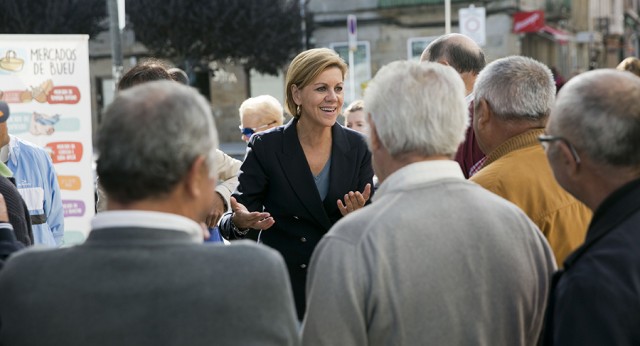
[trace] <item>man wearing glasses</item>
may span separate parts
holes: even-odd
[[[572,251],[583,243],[586,228],[591,218],[591,212],[588,208],[562,189],[554,179],[543,149],[538,142],[538,136],[542,135],[556,94],[555,84],[551,72],[546,66],[535,60],[518,55],[497,60],[488,65],[479,75],[475,85],[475,111],[473,126],[480,149],[486,154],[486,160],[478,173],[470,179],[519,206],[541,230],[547,239],[553,251],[559,266]]]
[[[554,276],[545,325],[544,345],[637,345],[640,340],[640,109],[637,105],[640,98],[640,78],[628,72],[609,70],[595,70],[573,77],[561,90],[547,126],[547,134],[538,139],[546,146],[546,153],[555,177],[561,186],[595,212],[587,231],[585,243],[565,260],[564,269]]]

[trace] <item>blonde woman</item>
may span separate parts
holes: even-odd
[[[224,214],[220,224],[221,233],[231,238],[243,238],[252,230],[264,230],[259,236],[263,243],[276,249],[282,254],[287,264],[299,319],[303,317],[305,309],[305,285],[310,257],[318,241],[341,217],[364,206],[370,199],[373,173],[371,155],[363,138],[358,134],[348,130],[338,123],[337,119],[343,105],[343,87],[347,66],[334,51],[324,48],[303,51],[291,62],[286,79],[286,107],[294,117],[287,125],[268,131],[254,134],[248,144],[247,154],[240,170],[238,188],[231,201],[233,213]]]

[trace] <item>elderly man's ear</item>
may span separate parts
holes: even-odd
[[[555,144],[557,144],[557,150],[559,151],[561,162],[566,169],[567,174],[573,177],[577,176],[579,172],[581,165],[577,162],[573,153],[570,147],[563,141],[559,141]]]
[[[380,148],[381,143],[380,143],[378,135],[376,126],[372,119],[370,114],[368,112],[367,114],[367,121],[369,128],[369,135],[370,151],[372,152]]]
[[[204,156],[198,156],[193,162],[190,167],[188,172],[184,180],[185,185],[189,194],[194,197],[198,197],[202,195],[205,191],[202,190],[203,186],[209,185],[209,180],[210,180],[208,167]]]
[[[474,120],[477,124],[476,130],[481,130],[487,127],[491,120],[492,120],[493,114],[491,107],[484,98],[479,100],[479,102],[475,106],[474,115]]]

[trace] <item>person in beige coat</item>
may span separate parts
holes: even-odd
[[[242,162],[231,157],[217,148],[215,153],[216,169],[216,177],[219,183],[216,187],[216,193],[214,199],[214,206],[205,223],[211,228],[216,226],[219,220],[224,213],[229,210],[231,195],[238,185],[238,180],[237,175]],[[150,59],[142,62],[130,69],[120,80],[118,86],[119,91],[125,90],[136,85],[156,80],[173,80],[182,84],[183,82],[174,78],[170,72],[167,64],[160,60],[154,59]],[[96,186],[97,193],[96,210],[98,212],[106,210],[108,202],[103,190],[97,180]]]

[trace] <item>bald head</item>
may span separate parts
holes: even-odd
[[[429,44],[422,54],[420,60],[425,61],[437,62],[452,66],[459,73],[469,72],[476,75],[483,69],[486,63],[484,54],[481,49],[473,40],[466,36],[458,33],[454,33],[441,36]]]
[[[576,147],[582,149],[593,160],[605,165],[623,167],[640,167],[640,131],[640,107],[637,107],[637,101],[640,97],[640,78],[630,73],[611,69],[601,69],[583,73],[571,79],[559,92],[556,103],[549,120],[548,129],[551,133],[568,137]]]
[[[484,54],[479,46],[472,40],[468,37],[461,34],[454,33],[441,36],[429,44],[423,52],[421,56],[421,62],[427,61],[439,63],[453,67],[464,81],[467,96],[472,92],[476,77],[486,64]]]

